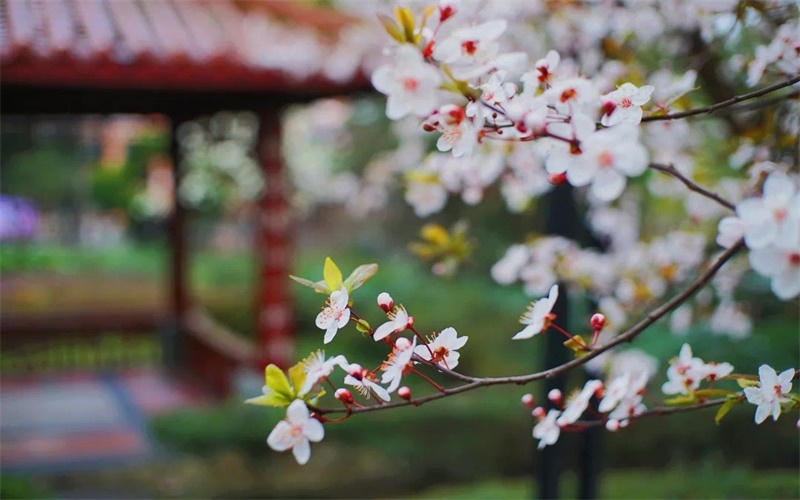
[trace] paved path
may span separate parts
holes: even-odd
[[[150,460],[160,452],[147,427],[148,417],[175,409],[204,404],[209,400],[197,389],[154,370],[134,370],[120,373],[84,373],[65,375],[33,377],[3,377],[0,383],[0,466],[4,472],[28,474],[51,474],[105,466],[129,464]]]

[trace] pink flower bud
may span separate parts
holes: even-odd
[[[363,374],[364,370],[361,365],[355,364],[351,364],[347,370],[347,373],[359,381],[363,379]]]
[[[607,429],[608,430],[612,432],[616,431],[620,428],[620,424],[619,420],[613,419],[609,419],[606,423],[605,425]]]
[[[396,340],[395,345],[395,347],[399,350],[405,350],[411,347],[412,343],[410,340],[404,337],[400,337]]]
[[[539,407],[534,408],[531,413],[534,418],[540,419],[544,418],[546,414],[546,412],[543,407],[539,406]]]
[[[551,401],[556,404],[560,404],[562,397],[562,392],[558,389],[553,389],[547,394],[547,398]]]
[[[602,330],[606,323],[606,318],[603,314],[599,313],[595,313],[590,319],[590,323],[592,327],[596,332]]]
[[[625,419],[620,421],[619,422],[619,427],[622,428],[628,427],[630,420],[629,419]]]
[[[424,49],[423,50],[422,54],[425,59],[432,57],[433,49],[435,44],[435,40],[430,40],[426,45]]]
[[[354,401],[353,397],[351,393],[348,389],[340,388],[335,391],[335,398],[347,404],[352,404]]]
[[[388,312],[392,310],[394,306],[394,302],[391,296],[386,292],[381,292],[377,298],[377,302],[380,308],[386,312]]]
[[[523,395],[521,399],[522,404],[526,406],[526,407],[533,408],[535,404],[535,400],[533,396],[533,395],[528,393],[528,394]]]
[[[406,400],[410,400],[411,398],[411,392],[410,388],[406,386],[403,386],[398,389],[397,393],[399,397]]]
[[[566,173],[561,173],[557,174],[550,174],[549,177],[549,182],[554,185],[559,185],[563,184],[567,182],[567,178]]]

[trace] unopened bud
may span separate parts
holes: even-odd
[[[427,59],[431,57],[432,57],[433,50],[435,42],[434,40],[430,40],[426,45],[422,52],[423,57]]]
[[[334,392],[335,398],[347,404],[352,404],[354,401],[353,397],[351,393],[348,389],[343,388],[339,388]]]
[[[558,389],[552,389],[552,390],[548,392],[547,397],[549,400],[556,404],[560,404],[562,397],[562,392]]]
[[[619,420],[619,426],[620,428],[624,428],[628,426],[630,422],[630,420],[629,419]]]
[[[403,337],[399,337],[396,341],[395,343],[395,347],[399,350],[405,350],[411,347],[412,343],[408,338]]]
[[[567,177],[566,173],[561,173],[557,174],[550,174],[549,177],[549,182],[554,185],[559,185],[563,184],[567,181]]]
[[[528,393],[528,394],[523,395],[521,399],[522,404],[526,406],[527,407],[533,408],[535,404],[535,400],[533,396],[533,395]]]
[[[411,398],[411,392],[410,388],[406,386],[403,386],[398,389],[397,393],[399,397],[406,400],[410,400]]]
[[[386,292],[383,292],[378,295],[377,300],[379,307],[387,313],[392,310],[394,306],[394,302],[392,297]]]
[[[590,323],[592,327],[596,332],[602,330],[606,323],[606,318],[603,314],[599,313],[595,313],[590,319]]]
[[[609,419],[606,423],[605,425],[607,429],[608,430],[612,432],[616,431],[620,428],[620,424],[619,420],[613,419]]]
[[[352,364],[347,368],[347,373],[359,381],[363,379],[363,375],[364,369],[360,365],[356,364]]]
[[[541,419],[545,417],[546,413],[543,407],[539,406],[539,407],[534,408],[531,413],[533,417],[538,418],[536,419]]]

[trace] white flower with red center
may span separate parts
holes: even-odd
[[[344,379],[344,383],[353,387],[363,396],[368,400],[373,393],[378,398],[384,401],[390,401],[390,396],[386,389],[377,383],[377,377],[374,373],[355,364],[352,364],[344,369],[349,373]]]
[[[334,292],[329,296],[328,305],[317,315],[316,322],[317,327],[326,331],[324,338],[324,343],[326,344],[332,341],[339,329],[344,327],[348,322],[350,318],[350,309],[347,307],[349,299],[347,290],[344,286]]]
[[[507,72],[502,70],[492,73],[487,83],[476,86],[482,91],[480,99],[468,103],[465,108],[465,112],[466,116],[476,118],[480,120],[488,118],[494,123],[504,119],[500,116],[491,116],[495,112],[483,103],[495,106],[501,105],[516,94],[517,86],[510,82],[503,83]]]
[[[305,403],[299,399],[292,402],[287,408],[286,419],[279,422],[274,428],[267,439],[267,443],[274,451],[285,451],[291,448],[294,456],[300,466],[306,464],[310,457],[310,442],[320,442],[324,436],[324,428],[319,421],[309,416],[309,412]]]
[[[453,327],[448,327],[443,330],[437,335],[429,340],[427,346],[423,345],[417,346],[414,353],[423,359],[437,363],[447,369],[452,369],[457,366],[460,355],[457,351],[466,344],[468,337],[458,337],[457,331]]]
[[[705,377],[704,370],[705,364],[702,359],[693,356],[691,348],[689,344],[684,344],[681,349],[679,357],[673,359],[667,372],[668,380],[662,387],[663,392],[668,395],[679,394],[688,394],[698,388],[701,382]]]
[[[654,86],[648,85],[638,88],[634,85],[630,83],[624,83],[615,90],[601,97],[604,114],[601,120],[602,125],[610,127],[622,123],[628,123],[632,125],[638,125],[641,121],[643,115],[642,106],[650,100],[650,97],[654,90]]]
[[[603,413],[609,412],[619,406],[623,401],[640,399],[648,380],[648,376],[647,372],[639,372],[639,376],[634,376],[632,372],[626,372],[610,381],[606,386],[604,391],[603,398],[599,403],[598,410]],[[636,406],[637,402],[632,406]]]
[[[558,285],[553,285],[550,289],[548,297],[540,299],[531,303],[526,311],[520,319],[520,323],[527,325],[524,329],[512,337],[513,340],[524,339],[530,338],[542,332],[548,328],[554,316],[551,312],[558,298]]]
[[[601,201],[612,201],[621,195],[627,183],[626,178],[640,175],[647,169],[648,161],[647,151],[638,141],[638,129],[628,125],[621,125],[596,132],[580,144],[581,154],[573,156],[572,164],[566,167],[567,180],[574,186],[584,186],[591,183],[591,191]]]
[[[374,331],[373,336],[374,340],[378,341],[382,340],[393,333],[399,333],[403,331],[413,324],[413,317],[410,317],[403,306],[397,306],[392,311],[387,313],[389,320],[381,325]]]
[[[764,183],[762,197],[749,198],[736,205],[736,213],[745,226],[744,239],[749,249],[761,249],[773,244],[783,248],[787,248],[797,244],[800,239],[800,196],[790,178],[782,172],[774,172],[769,175]]]
[[[413,364],[411,360],[415,350],[416,344],[416,337],[410,342],[405,338],[399,338],[396,342],[387,360],[382,364],[380,369],[384,372],[381,379],[381,384],[389,384],[386,390],[390,393],[394,392],[399,386],[403,376],[407,375],[413,368]]]
[[[566,407],[556,421],[558,425],[562,427],[566,425],[572,424],[577,421],[586,410],[592,397],[603,387],[603,383],[599,380],[588,380],[580,392],[571,399],[568,399]]]
[[[555,444],[560,436],[561,429],[557,422],[557,420],[561,412],[557,410],[551,409],[548,413],[546,417],[541,420],[533,429],[532,434],[534,438],[539,439],[538,449],[542,449],[546,446]]]
[[[435,68],[425,62],[419,50],[410,44],[402,44],[394,54],[394,62],[380,67],[372,74],[372,84],[380,92],[387,95],[387,101],[386,114],[389,119],[396,120],[409,115],[423,117],[428,115],[437,106],[437,96],[438,88],[441,82],[441,75]]]
[[[783,300],[788,300],[798,296],[800,292],[800,241],[791,248],[780,248],[774,245],[750,251],[749,258],[750,264],[755,271],[764,276],[771,278],[771,288],[777,297]]]
[[[418,217],[423,218],[442,210],[446,204],[448,197],[447,191],[437,177],[424,175],[418,176],[411,175],[408,180],[404,196],[406,202],[410,204]]]
[[[521,80],[525,84],[524,93],[532,95],[535,91],[539,85],[545,85],[549,87],[554,78],[554,73],[560,62],[560,56],[558,52],[554,50],[550,50],[545,57],[536,61],[534,65],[535,70],[522,75]]]
[[[756,424],[761,424],[771,415],[773,420],[777,420],[781,412],[780,403],[792,401],[787,395],[791,390],[792,384],[792,380],[795,374],[795,369],[791,368],[783,371],[779,376],[773,368],[767,365],[762,365],[759,369],[759,387],[748,387],[743,390],[748,402],[757,406],[755,417]]]
[[[519,56],[515,54],[509,54],[499,55],[499,45],[497,40],[507,28],[507,22],[503,20],[495,20],[471,27],[465,28],[455,31],[448,37],[434,45],[432,54],[433,58],[442,63],[447,64],[454,76],[459,79],[468,80],[487,73],[493,69],[499,69],[512,65]]]
[[[734,367],[730,363],[724,362],[722,363],[710,362],[705,364],[702,370],[705,380],[712,382],[727,376],[733,373]]]
[[[437,142],[437,149],[442,152],[452,151],[452,156],[458,158],[465,155],[471,155],[477,143],[479,130],[467,116],[464,109],[454,104],[450,104],[441,107],[428,117],[422,126],[426,130],[436,130],[442,133]]]
[[[600,101],[600,95],[594,84],[590,81],[584,78],[571,78],[556,84],[544,92],[544,96],[550,106],[552,106],[560,113],[564,115],[571,116],[576,113],[592,113],[599,107]]]
[[[298,396],[302,396],[308,393],[317,382],[329,376],[337,365],[342,366],[347,366],[347,360],[341,354],[325,360],[325,351],[318,350],[303,361],[303,366],[304,372],[306,377],[302,386],[297,393]]]

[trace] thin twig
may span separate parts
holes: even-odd
[[[662,416],[672,414],[690,412],[717,406],[724,404],[729,399],[725,398],[720,398],[689,405],[662,407],[656,407],[641,413],[632,418],[636,419],[657,416]],[[584,428],[597,426],[605,424],[605,420],[579,420],[574,423],[575,426]]]
[[[641,321],[613,339],[609,343],[594,349],[583,356],[553,368],[531,374],[518,376],[478,378],[471,378],[471,382],[412,400],[389,403],[378,406],[370,406],[352,409],[353,414],[382,410],[407,406],[418,406],[431,401],[480,388],[494,385],[511,384],[522,385],[547,378],[551,378],[580,366],[603,353],[623,343],[631,341],[659,319],[679,306],[707,283],[728,260],[744,247],[744,240],[739,240],[736,244],[725,251],[702,273],[683,290],[661,306],[653,310]],[[317,409],[321,414],[342,412],[342,409]],[[434,366],[441,371],[440,367]]]
[[[664,115],[648,116],[643,118],[642,122],[658,121],[679,119],[702,114],[709,114],[721,109],[729,107],[740,102],[762,96],[795,84],[800,82],[800,74],[787,80],[771,86],[750,93],[744,94],[707,106]]]
[[[728,209],[735,210],[735,205],[717,194],[697,184],[682,174],[672,165],[667,165],[652,163],[649,164],[649,168],[665,173],[674,177],[684,184],[689,189],[717,202]]]

